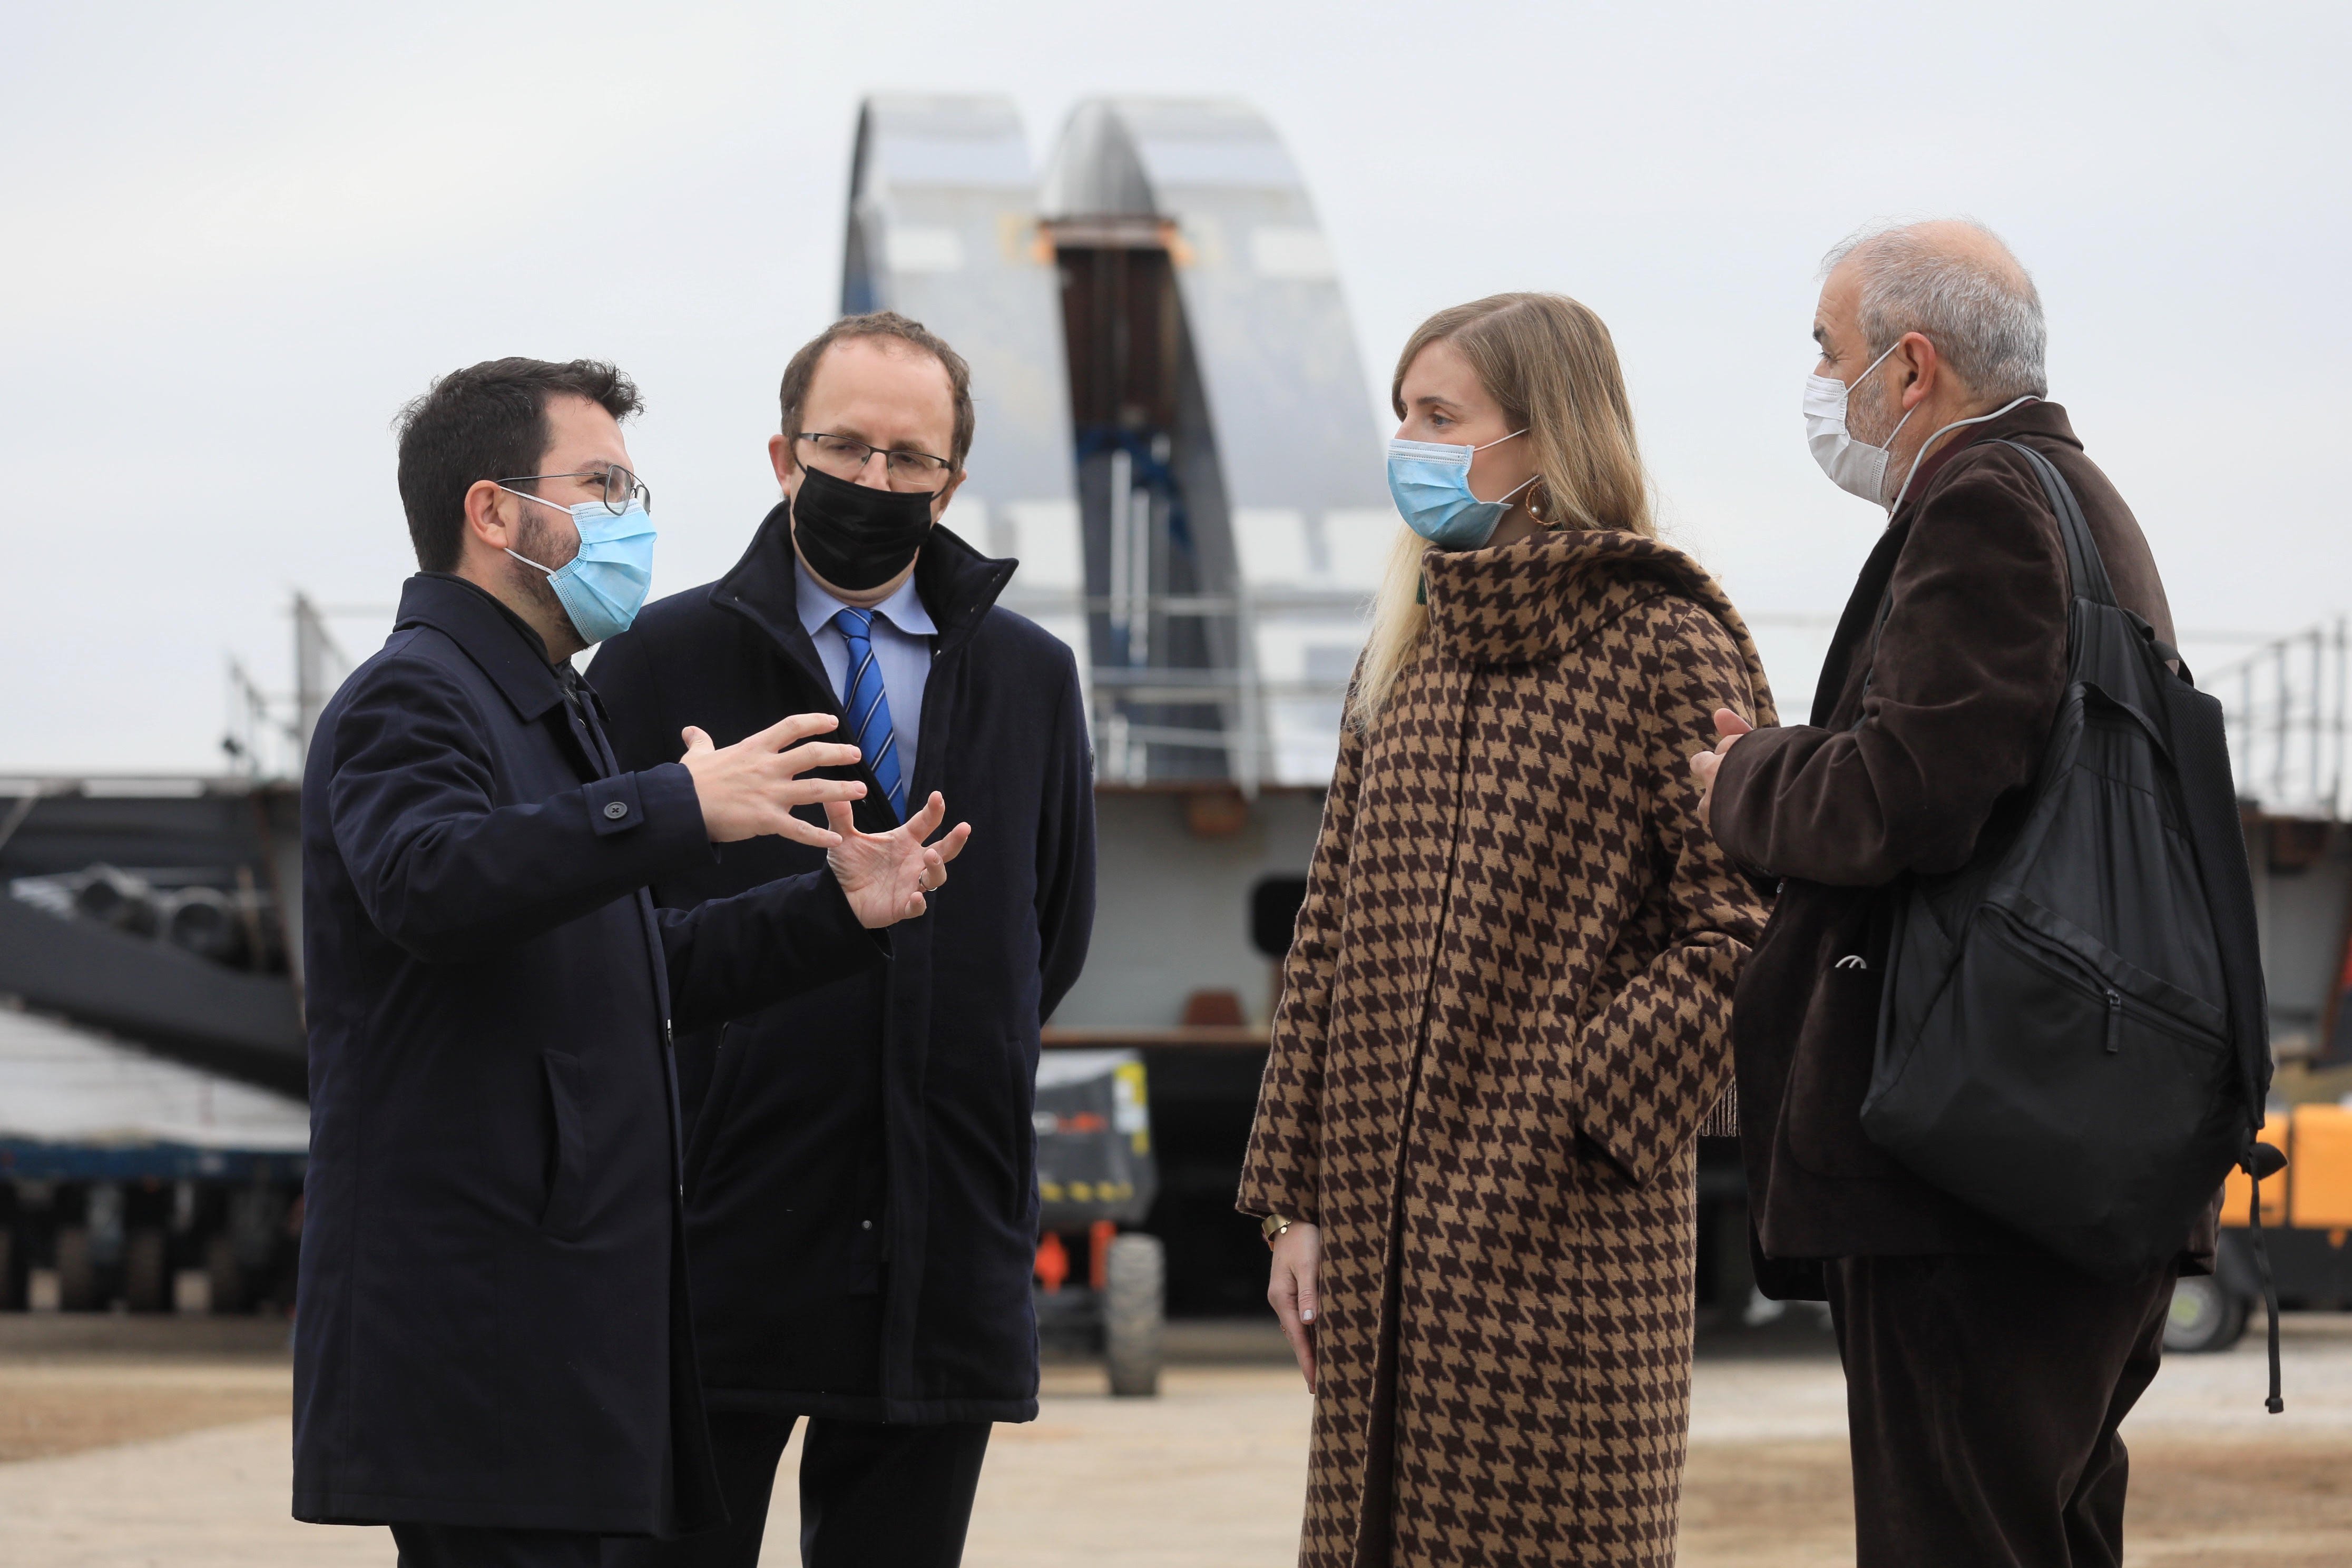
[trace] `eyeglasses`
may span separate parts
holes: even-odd
[[[885,458],[887,475],[893,489],[931,491],[942,487],[954,468],[950,459],[910,449],[885,450],[846,437],[825,433],[802,433],[797,439],[808,447],[812,463],[836,478],[848,479],[860,472],[878,451]]]
[[[603,485],[603,504],[608,512],[616,515],[625,512],[634,500],[650,513],[652,507],[650,489],[636,475],[618,465],[612,465],[603,468],[552,474],[525,476],[496,481],[502,485],[513,485],[534,481],[567,478],[579,478],[597,480]]]

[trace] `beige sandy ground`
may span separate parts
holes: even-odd
[[[0,1545],[5,1568],[259,1568],[392,1563],[384,1531],[299,1526],[286,1519],[289,1371],[278,1355],[16,1348],[0,1340]],[[974,1568],[1195,1568],[1287,1564],[1294,1550],[1308,1404],[1292,1372],[1262,1363],[1171,1367],[1158,1401],[1111,1402],[1091,1368],[1051,1368],[1040,1421],[997,1430],[966,1560]],[[2352,1318],[2298,1321],[2289,1340],[2289,1414],[2271,1418],[2260,1411],[2261,1363],[2253,1340],[2227,1356],[2174,1359],[2136,1416],[2132,1567],[2315,1568],[2352,1563]],[[1851,1562],[1851,1509],[1843,1473],[1842,1388],[1834,1362],[1821,1354],[1701,1361],[1681,1562],[1696,1568],[1809,1568]],[[770,1533],[769,1565],[795,1563],[789,1468]]]

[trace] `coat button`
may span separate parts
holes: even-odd
[[[607,802],[603,809],[604,816],[608,819],[616,821],[627,816],[629,808],[625,803],[617,799]]]

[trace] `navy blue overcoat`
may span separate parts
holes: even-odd
[[[690,1117],[688,1208],[701,1370],[710,1406],[908,1422],[1025,1420],[1036,1414],[1037,1341],[1030,1283],[1036,1243],[1034,1087],[1041,1024],[1080,973],[1095,912],[1095,828],[1090,757],[1078,671],[1067,645],[994,602],[1015,569],[937,528],[923,550],[914,582],[939,630],[923,699],[909,807],[936,789],[974,832],[927,916],[895,927],[889,963],[716,1026],[679,1033],[678,1065]],[[799,619],[786,508],[777,507],[727,577],[648,605],[633,630],[604,646],[589,674],[612,710],[614,744],[625,765],[645,765],[694,723],[723,745],[760,727],[773,711],[840,711],[814,644]],[[656,900],[684,909],[817,864],[817,851],[770,837],[717,865],[702,862],[657,878]],[[869,832],[895,822],[886,796],[869,783],[857,816]]]
[[[613,762],[592,696],[505,605],[462,579],[428,573],[405,584],[396,630],[326,707],[310,744],[303,793],[305,948],[312,1135],[297,1311],[294,1515],[320,1522],[415,1521],[618,1533],[672,1533],[718,1518],[686,1305],[671,1026],[725,1018],[881,961],[888,943],[859,927],[833,878],[818,870],[688,911],[657,911],[644,889],[654,879],[714,862],[690,774],[674,760],[624,773]]]

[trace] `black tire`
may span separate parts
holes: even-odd
[[[2180,1278],[2175,1288],[2163,1337],[2165,1351],[2181,1353],[2205,1353],[2227,1351],[2243,1335],[2248,1315],[2247,1304],[2213,1275]]]
[[[98,1308],[98,1283],[89,1231],[84,1226],[60,1227],[56,1235],[55,1250],[56,1269],[58,1277],[60,1310],[67,1311],[85,1311]]]
[[[1116,1397],[1156,1396],[1161,1365],[1165,1293],[1165,1255],[1160,1239],[1136,1232],[1115,1237],[1108,1249],[1103,1305],[1105,1343],[1111,1394]]]
[[[245,1310],[245,1272],[238,1264],[232,1237],[225,1234],[217,1234],[208,1238],[205,1249],[205,1270],[209,1277],[210,1307],[214,1313],[236,1313]]]
[[[131,1230],[125,1246],[125,1300],[131,1312],[158,1312],[169,1307],[170,1282],[167,1266],[167,1237],[162,1229],[143,1227]]]

